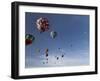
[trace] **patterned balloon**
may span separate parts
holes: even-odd
[[[40,32],[44,32],[49,30],[49,23],[47,18],[44,18],[42,17],[38,19],[37,20],[36,22],[37,28]]]
[[[35,39],[35,37],[34,36],[30,34],[26,34],[25,37],[25,44],[28,45],[32,44],[32,43]]]

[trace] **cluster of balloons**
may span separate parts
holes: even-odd
[[[49,22],[47,18],[46,18],[41,17],[37,19],[36,22],[36,27],[40,32],[44,32],[49,30]],[[34,35],[28,34],[26,34],[25,39],[26,46],[27,45],[33,44],[32,43],[35,39]],[[51,31],[50,33],[50,37],[54,39],[57,35],[57,32],[55,31]]]
[[[60,55],[62,56],[55,56],[55,58],[57,61],[58,63],[58,61],[60,58],[64,58],[64,54]],[[44,62],[43,60],[43,64],[48,64],[50,62],[48,61],[49,59],[48,57]],[[55,63],[56,65],[56,62],[54,62]]]

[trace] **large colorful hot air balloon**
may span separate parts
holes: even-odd
[[[32,43],[35,39],[35,37],[34,36],[30,34],[26,34],[25,37],[25,44],[28,45],[32,44]]]
[[[53,31],[52,32],[51,30],[50,35],[53,39],[57,36],[57,32]]]
[[[44,32],[49,30],[49,22],[47,18],[44,18],[42,17],[38,19],[37,20],[36,22],[37,28],[40,32]]]

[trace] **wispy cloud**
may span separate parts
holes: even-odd
[[[89,57],[85,57],[79,56],[75,57],[71,56],[73,57],[69,56],[71,57],[68,56],[68,58],[66,54],[66,56],[62,58],[60,53],[52,54],[54,53],[50,54],[49,53],[48,60],[48,61],[46,59],[46,58],[43,54],[40,58],[40,56],[38,56],[34,58],[31,57],[27,58],[26,59],[26,68],[42,67],[51,67],[64,66],[74,66],[87,65],[89,64]],[[56,56],[60,58],[57,60]],[[86,53],[82,53],[86,55],[88,55]],[[82,51],[83,52],[83,50],[79,51],[81,52]],[[48,62],[49,63],[47,63],[45,62]]]

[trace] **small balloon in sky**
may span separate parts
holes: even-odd
[[[61,49],[59,48],[58,48],[59,50]]]
[[[38,18],[36,22],[37,28],[40,32],[44,32],[49,30],[49,22],[47,18],[39,17],[41,18]]]
[[[35,37],[34,36],[30,34],[26,34],[25,37],[25,44],[28,45],[32,44],[32,43],[35,39]]]
[[[40,49],[38,47],[36,50],[36,53],[40,53]]]
[[[57,36],[57,32],[56,31],[52,31],[51,30],[50,35],[53,39]]]
[[[47,52],[46,57],[48,57],[48,53]]]
[[[46,47],[45,52],[46,57],[48,57],[48,53],[49,49],[47,48]]]
[[[64,56],[65,55],[60,56],[63,58]]]
[[[47,48],[44,50],[47,52],[50,50]]]
[[[57,61],[59,58],[60,57],[57,57]]]
[[[42,63],[45,64],[45,62]]]

